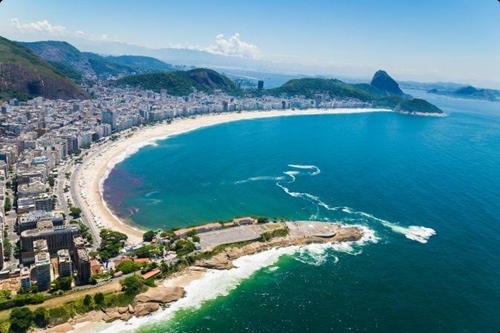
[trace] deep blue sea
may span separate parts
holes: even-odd
[[[423,96],[446,111],[447,117],[421,117],[387,113],[284,117],[227,123],[177,136],[146,147],[116,166],[105,183],[105,198],[116,213],[145,228],[177,227],[245,215],[257,215],[295,219],[310,219],[363,225],[374,231],[377,240],[347,248],[313,248],[281,256],[278,261],[252,272],[249,277],[226,282],[228,288],[195,308],[179,311],[169,320],[148,320],[140,332],[498,332],[500,328],[500,103],[455,99],[411,91],[415,95]]]

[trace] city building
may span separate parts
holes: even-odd
[[[57,252],[58,264],[58,271],[59,277],[65,277],[72,276],[73,270],[73,266],[69,250],[67,249],[62,249]]]
[[[26,290],[28,290],[31,286],[31,272],[30,268],[25,266],[25,267],[22,268],[20,274],[20,283],[21,289]]]
[[[76,248],[75,263],[76,263],[77,277],[76,282],[80,285],[88,284],[89,281],[91,276],[91,267],[89,257],[86,250],[81,248],[77,249]]]
[[[35,273],[37,284],[38,290],[42,291],[50,289],[51,278],[51,274],[50,255],[47,251],[40,251],[35,256]]]

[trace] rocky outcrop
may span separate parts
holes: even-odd
[[[134,309],[135,311],[134,315],[137,316],[145,316],[158,310],[160,307],[159,303],[155,303],[151,302],[152,303],[140,303],[136,305]]]
[[[398,83],[386,72],[382,70],[378,70],[374,75],[370,84],[372,86],[389,95],[401,96],[405,94],[403,92],[400,88]]]
[[[196,266],[202,267],[210,269],[216,269],[221,270],[230,269],[234,267],[232,263],[232,261],[225,251],[220,253],[208,259],[200,260],[196,262]]]
[[[156,288],[150,288],[146,293],[140,294],[135,297],[135,302],[140,303],[154,303],[165,304],[170,303],[176,301],[184,296],[185,292],[183,288],[179,287],[158,287]]]

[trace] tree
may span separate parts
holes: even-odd
[[[108,229],[102,229],[100,232],[101,242],[100,246],[98,250],[100,256],[103,261],[107,260],[118,255],[120,251],[124,246],[125,242],[128,238],[125,234]]]
[[[70,214],[74,219],[75,217],[75,219],[80,217],[81,215],[81,209],[77,207],[73,206],[71,207],[70,208]]]
[[[11,210],[12,206],[11,201],[9,196],[7,196],[5,197],[4,206],[4,211],[6,212]]]
[[[71,289],[72,281],[71,275],[67,277],[59,277],[59,278],[55,280],[55,289],[58,290],[62,290],[66,291]]]
[[[87,294],[84,298],[83,301],[84,306],[89,307],[92,303],[92,298],[91,296]]]
[[[104,304],[105,299],[103,294],[99,292],[94,295],[94,303],[98,306],[103,306]]]
[[[156,233],[152,230],[148,230],[150,231],[146,231],[143,235],[143,240],[146,242],[151,242],[153,239]]]
[[[38,307],[33,313],[33,320],[36,326],[43,328],[47,326],[49,322],[49,315],[47,310],[43,307]]]
[[[48,182],[50,187],[54,187],[55,181],[55,177],[53,175],[49,175],[47,181],[48,179]]]
[[[134,275],[126,278],[119,282],[121,283],[122,289],[126,294],[131,295],[135,295],[137,294],[144,289],[144,282],[142,278],[136,275]]]
[[[124,274],[128,274],[136,271],[140,269],[141,269],[141,265],[136,263],[131,260],[125,260],[118,264],[116,268],[118,272],[119,271],[123,272]]]
[[[31,327],[33,320],[33,313],[29,308],[25,307],[21,307],[19,308],[15,308],[11,311],[10,318],[11,325],[10,328],[10,332],[19,333],[23,333],[27,331]]]

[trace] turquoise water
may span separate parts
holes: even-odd
[[[314,219],[364,225],[375,231],[379,241],[345,251],[330,249],[283,256],[276,264],[258,271],[228,294],[206,302],[199,309],[180,311],[172,320],[143,327],[142,332],[498,332],[500,324],[500,103],[456,100],[444,97],[424,96],[450,113],[446,118],[415,117],[389,113],[286,117],[237,122],[215,126],[175,137],[144,148],[118,165],[105,182],[105,198],[119,215],[147,228],[182,226],[242,215],[262,215],[295,219]]]

